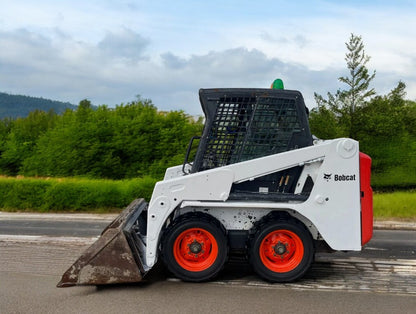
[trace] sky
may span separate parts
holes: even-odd
[[[365,51],[371,58],[367,65],[370,72],[376,71],[376,76],[371,85],[379,95],[385,95],[401,81],[406,83],[407,98],[416,101],[416,1],[410,0],[364,0],[336,1],[322,0],[310,1],[276,0],[272,1],[196,0],[157,1],[127,0],[0,0],[0,92],[40,97],[77,104],[87,98],[95,105],[105,104],[111,107],[136,100],[138,96],[151,100],[159,110],[182,110],[191,115],[202,114],[198,98],[199,88],[239,87],[268,88],[275,78],[283,79],[286,89],[301,91],[309,108],[315,107],[314,92],[321,94],[347,88],[337,78],[348,75],[345,59],[346,43],[352,34],[361,36],[365,46]]]

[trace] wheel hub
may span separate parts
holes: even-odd
[[[191,253],[196,254],[200,253],[202,250],[202,244],[198,242],[195,240],[193,240],[195,241],[190,244],[189,245],[189,249]]]
[[[287,251],[287,244],[283,243],[279,241],[273,248],[275,253],[279,255],[284,255]]]

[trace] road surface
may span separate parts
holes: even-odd
[[[0,313],[188,313],[251,313],[255,312],[266,313],[413,313],[416,306],[416,231],[404,231],[378,230],[362,254],[353,253],[318,254],[314,265],[304,278],[296,283],[284,284],[270,284],[259,279],[245,262],[235,257],[215,281],[197,284],[185,283],[171,277],[160,265],[150,273],[145,282],[131,285],[120,285],[97,288],[91,287],[54,288],[62,274],[109,222],[105,219],[90,221],[83,219],[65,219],[61,221],[53,219],[4,219],[0,218]]]

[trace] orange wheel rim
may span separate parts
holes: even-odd
[[[179,266],[189,271],[197,272],[205,270],[212,266],[217,258],[218,254],[218,245],[214,236],[209,232],[200,228],[192,228],[184,231],[176,238],[173,248],[174,257]]]
[[[299,236],[293,232],[288,230],[275,230],[267,235],[261,242],[259,250],[259,255],[262,262],[268,269],[274,272],[283,273],[288,272],[296,268],[302,261],[304,254],[304,246]]]

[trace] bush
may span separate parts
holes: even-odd
[[[156,180],[149,177],[135,179],[114,181],[108,180],[97,180],[69,178],[65,179],[45,179],[23,178],[0,178],[0,207],[6,210],[49,211],[98,211],[123,208],[136,198],[144,198],[149,201]]]
[[[46,180],[26,179],[0,178],[0,206],[3,208],[14,208],[18,209],[35,208],[41,208],[43,201],[43,196],[52,183]]]
[[[376,172],[372,173],[372,186],[375,191],[383,191],[385,192],[399,190],[408,190],[416,187],[416,175],[415,171],[411,171],[411,169],[414,169],[414,166],[408,165],[410,166],[402,166],[392,167],[386,171],[382,172]]]

